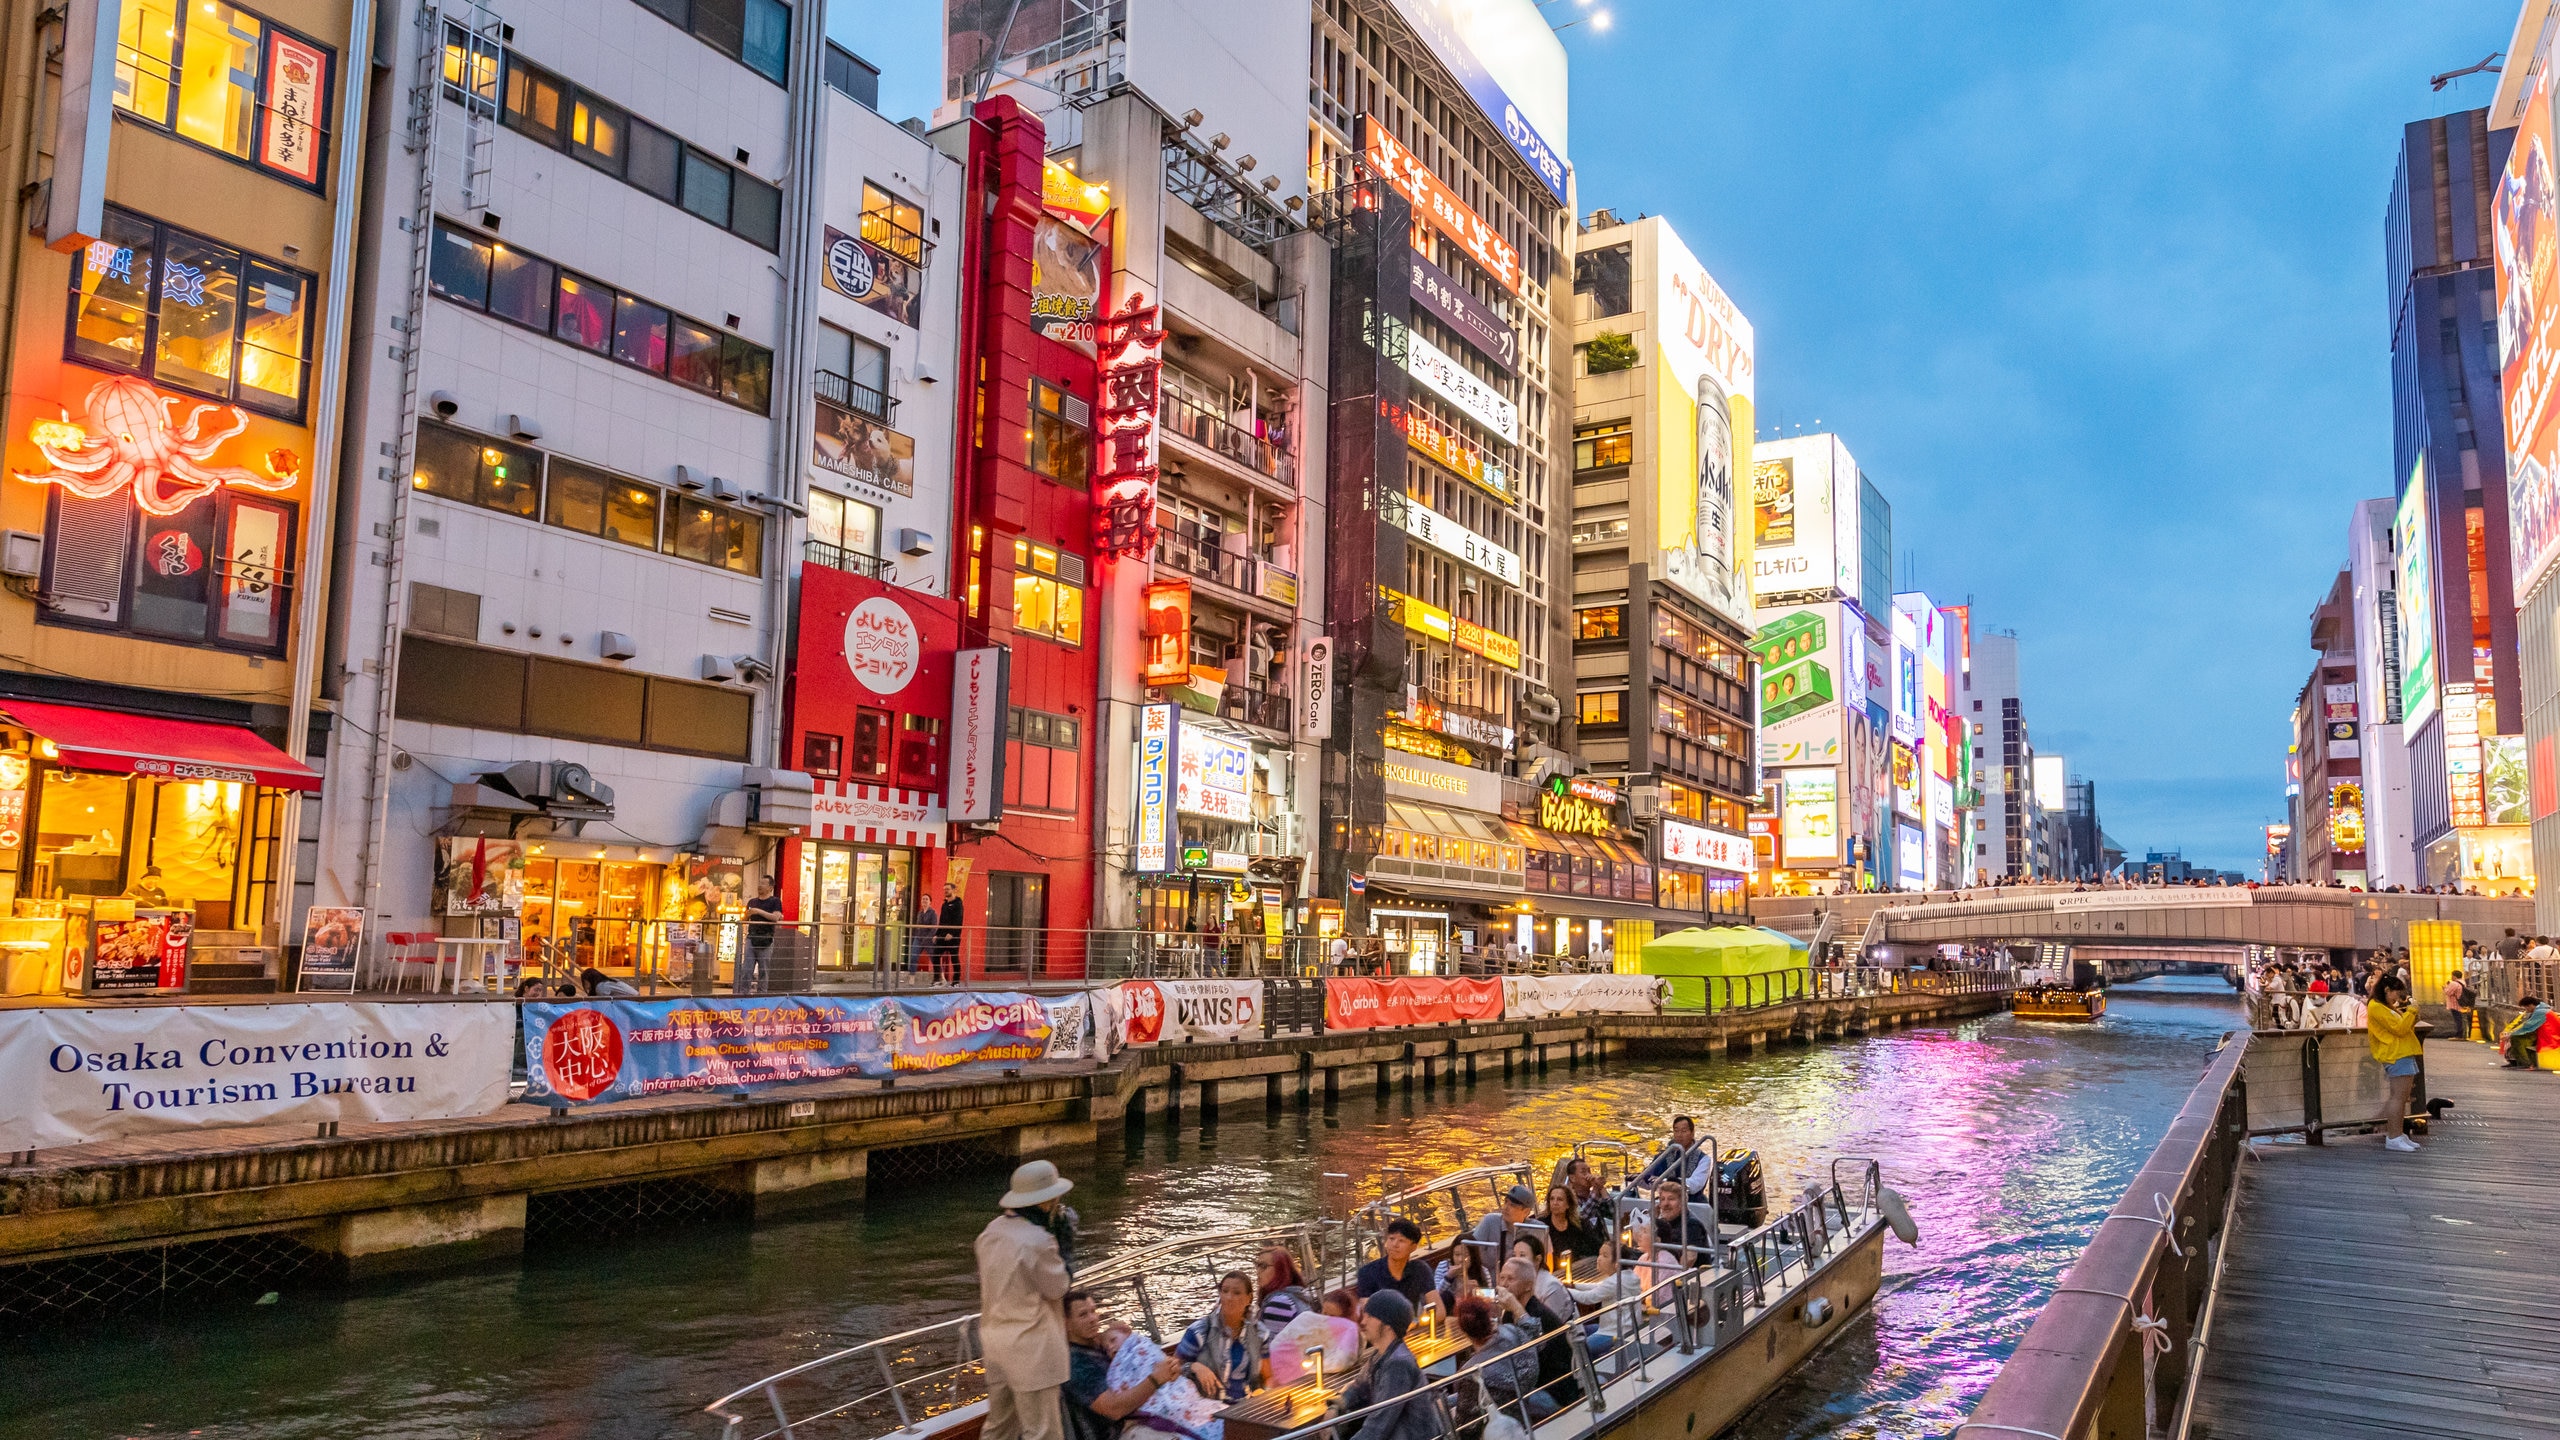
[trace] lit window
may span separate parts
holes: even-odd
[[[1622,711],[1623,691],[1581,693],[1578,697],[1578,718],[1580,723],[1598,725],[1622,723]]]
[[[1622,633],[1622,608],[1615,606],[1576,610],[1577,638],[1584,640],[1610,639],[1619,638]]]
[[[863,239],[911,263],[923,263],[922,217],[920,207],[904,200],[873,183],[865,181],[859,230]]]
[[[1628,466],[1632,460],[1632,427],[1630,421],[1621,420],[1576,427],[1575,450],[1575,468],[1581,470]]]
[[[306,388],[310,277],[203,238],[110,207],[101,239],[83,249],[71,275],[73,321],[67,358],[149,376],[162,383],[298,420]]]
[[[1031,421],[1028,440],[1027,462],[1034,472],[1073,489],[1087,488],[1090,471],[1091,438],[1088,426],[1089,410],[1083,401],[1059,388],[1035,379],[1031,382],[1030,399]]]
[[[1070,645],[1081,645],[1084,568],[1082,558],[1015,540],[1014,621],[1015,629]]]
[[[134,117],[298,183],[318,189],[323,134],[318,122],[329,101],[333,53],[242,9],[207,0],[183,8],[169,0],[135,0],[120,14],[114,104]]]

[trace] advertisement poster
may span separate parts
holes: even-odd
[[[2428,522],[2425,461],[2421,455],[2401,497],[2395,520],[2399,582],[2397,591],[2402,667],[2403,726],[2411,736],[2435,710],[2438,698],[2434,651],[2435,638],[2433,585],[2432,528]]]
[[[1491,125],[1561,204],[1568,196],[1565,145],[1565,58],[1547,23],[1532,7],[1487,5],[1466,0],[1394,0],[1398,12],[1466,90]]]
[[[321,120],[327,110],[328,52],[277,30],[270,35],[260,160],[265,167],[308,185],[318,185],[321,160]]]
[[[1508,1018],[1535,1018],[1581,1013],[1658,1013],[1669,982],[1661,977],[1625,974],[1512,976],[1502,978],[1504,1015]]]
[[[2551,79],[2546,67],[2535,70],[2494,204],[2494,239],[2514,596],[2526,597],[2560,551],[2560,412],[2553,402],[2555,385],[2560,385],[2560,203],[2555,202]]]
[[[1119,983],[1112,991],[1117,1041],[1123,1046],[1200,1041],[1226,1041],[1262,1035],[1264,1024],[1263,984],[1258,980],[1136,980]]]
[[[1793,546],[1796,533],[1796,497],[1794,459],[1783,456],[1773,458],[1756,458],[1753,466],[1754,504],[1755,572],[1768,562],[1770,548]]]
[[[441,914],[457,916],[490,915],[516,915],[521,914],[525,860],[520,843],[515,840],[462,836],[439,838],[436,892],[441,898]]]
[[[1827,868],[1840,862],[1838,786],[1836,771],[1830,768],[1803,768],[1782,771],[1782,840],[1789,865],[1794,868]]]
[[[1164,873],[1172,869],[1170,853],[1174,838],[1174,775],[1179,726],[1176,706],[1164,702],[1142,707],[1139,721],[1134,869],[1141,873]]]
[[[515,1016],[512,1006],[478,1003],[334,1003],[101,1009],[50,1007],[24,1011],[0,1031],[0,1075],[15,1103],[0,1110],[0,1149],[38,1148],[185,1128],[318,1122],[440,1119],[488,1114],[507,1102]]]
[[[1005,735],[1009,713],[1009,648],[991,647],[957,651],[953,660],[947,816],[954,823],[991,820],[1001,816]]]
[[[1752,585],[1757,603],[1765,606],[1791,596],[1819,598],[1834,590],[1854,597],[1859,591],[1860,482],[1855,462],[1834,435],[1820,434],[1768,440],[1753,446],[1753,528]]]
[[[1462,282],[1419,253],[1410,254],[1410,297],[1468,344],[1507,373],[1517,372],[1519,342],[1514,326],[1466,289]]]
[[[2524,736],[2484,736],[2481,740],[2485,778],[2485,823],[2492,825],[2524,825],[2529,823],[2529,777]]]
[[[1174,805],[1178,812],[1223,820],[1250,822],[1253,818],[1250,796],[1251,747],[1240,738],[1212,731],[1195,722],[1180,728]]]
[[[922,297],[921,272],[917,266],[857,236],[827,225],[821,274],[824,285],[911,329],[918,325]]]
[[[527,1098],[546,1103],[600,1103],[666,1093],[753,1090],[796,1081],[934,1073],[971,1065],[1012,1066],[1085,1054],[1088,1011],[1082,993],[1048,1002],[1023,993],[967,993],[850,999],[819,997],[597,1001],[523,1006]]]
[[[86,992],[91,993],[135,993],[181,988],[185,983],[184,958],[193,920],[189,911],[146,910],[129,920],[95,922],[91,928],[92,948]]]
[[[367,914],[361,907],[312,907],[308,908],[299,975],[300,990],[353,992]]]
[[[819,397],[813,424],[813,461],[819,468],[868,486],[902,496],[914,494],[915,440],[857,412]]]
[[[1390,979],[1336,978],[1326,980],[1325,1028],[1331,1031],[1445,1024],[1502,1018],[1503,990],[1500,978],[1399,977]]]
[[[1095,323],[1102,287],[1100,243],[1072,224],[1057,217],[1044,215],[1034,226],[1030,322],[1034,333],[1070,346],[1089,356],[1096,354]]]
[[[1753,327],[1669,226],[1655,221],[1655,293],[1651,298],[1657,366],[1656,495],[1658,570],[1671,584],[1746,628],[1751,625],[1753,557],[1750,532],[1739,527],[1741,488],[1753,484],[1755,367]]]

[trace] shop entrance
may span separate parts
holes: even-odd
[[[1037,976],[1044,970],[1046,939],[1046,878],[1045,874],[996,872],[989,874],[985,968],[988,972]]]
[[[1444,973],[1443,964],[1449,945],[1449,919],[1446,912],[1379,908],[1371,911],[1384,950],[1387,971],[1392,974],[1435,975]]]
[[[813,923],[818,967],[828,969],[887,966],[894,969],[907,963],[906,941],[915,899],[917,856],[906,848],[849,846],[809,840],[801,848],[798,891],[803,919]]]

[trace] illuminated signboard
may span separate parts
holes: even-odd
[[[2271,856],[2281,855],[2292,833],[2291,824],[2277,823],[2265,827],[2267,853]]]
[[[1615,829],[1615,804],[1603,805],[1576,791],[1565,776],[1552,776],[1538,796],[1538,823],[1548,830],[1596,837],[1610,835]]]
[[[1008,723],[1010,650],[998,646],[957,651],[954,657],[951,712],[953,718],[947,800],[950,821],[963,823],[992,820],[1001,817],[1005,734]]]
[[[1519,555],[1434,512],[1408,494],[1398,503],[1383,508],[1409,534],[1435,549],[1475,566],[1515,587],[1523,586],[1525,573]]]
[[[1175,809],[1180,813],[1233,821],[1249,821],[1253,818],[1250,797],[1251,751],[1246,741],[1193,724],[1180,727],[1176,756]]]
[[[1478,654],[1498,665],[1517,670],[1522,663],[1521,642],[1463,619],[1453,619],[1454,642],[1458,647]]]
[[[248,421],[237,407],[178,401],[131,377],[115,377],[94,386],[84,402],[84,424],[63,419],[35,422],[29,439],[51,468],[45,472],[18,471],[18,478],[37,484],[56,484],[85,500],[106,500],[129,486],[135,505],[148,515],[175,517],[215,490],[228,486],[270,492],[291,490],[299,476],[301,458],[289,450],[270,451],[265,473],[211,462],[218,448],[247,429]],[[183,420],[172,420],[172,412],[183,402],[189,407]]]
[[[1788,864],[1799,868],[1836,865],[1840,860],[1837,772],[1829,767],[1792,769],[1782,772],[1781,833]]]
[[[1149,686],[1186,684],[1191,678],[1190,656],[1192,590],[1189,581],[1158,581],[1145,586],[1144,657],[1142,677]]]
[[[1302,642],[1300,663],[1303,682],[1299,691],[1298,726],[1300,738],[1323,739],[1332,735],[1333,640],[1329,637],[1315,634]]]
[[[1748,875],[1754,868],[1755,850],[1751,839],[1666,818],[1661,821],[1662,858],[1665,862]]]
[[[1475,376],[1459,362],[1417,334],[1408,334],[1405,367],[1408,373],[1505,442],[1518,444],[1520,437],[1518,407],[1494,387]]]
[[[2475,686],[2468,683],[2448,683],[2441,687],[2441,707],[2450,823],[2457,827],[2478,826],[2488,823],[2482,745],[2478,725],[2479,702]]]
[[[1156,442],[1164,332],[1157,324],[1158,310],[1132,290],[1120,309],[1099,327],[1103,404],[1099,407],[1095,513],[1096,543],[1102,553],[1134,558],[1153,550],[1156,529],[1154,514],[1158,478]]]
[[[1383,758],[1381,771],[1385,792],[1390,796],[1444,803],[1484,814],[1499,814],[1502,807],[1502,778],[1492,772],[1416,756],[1409,753],[1390,753]]]
[[[1523,277],[1518,252],[1499,232],[1468,206],[1372,116],[1363,116],[1364,149],[1371,164],[1411,202],[1417,227],[1426,224],[1447,236],[1488,272],[1504,289],[1517,296]]]
[[[1381,598],[1387,602],[1391,612],[1405,628],[1475,653],[1496,664],[1517,670],[1523,658],[1520,641],[1453,615],[1420,599],[1380,586]]]
[[[1507,502],[1516,499],[1508,484],[1507,473],[1499,462],[1485,455],[1475,443],[1462,437],[1420,409],[1407,406],[1401,410],[1400,421],[1409,443],[1428,457]]]
[[[2332,785],[2329,822],[2331,847],[2336,852],[2354,853],[2363,851],[2366,842],[2365,819],[2361,786],[2355,782],[2341,781]]]
[[[1179,729],[1178,706],[1159,703],[1141,707],[1137,775],[1138,785],[1134,869],[1142,873],[1163,873],[1171,869],[1170,853],[1173,837],[1173,785],[1174,751]]]
[[[1110,208],[1107,186],[1088,181],[1052,159],[1043,164],[1043,205],[1049,209],[1071,217],[1088,231]]]

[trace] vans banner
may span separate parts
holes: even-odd
[[[1118,1044],[1125,1046],[1192,1041],[1222,1041],[1261,1036],[1264,1026],[1264,987],[1260,980],[1132,980],[1114,986]]]
[[[128,1009],[33,1008],[0,1014],[0,1075],[12,1102],[0,1110],[0,1149],[27,1149],[196,1127],[442,1119],[488,1114],[507,1102],[514,1007],[487,1003],[322,1003],[147,1007]]]

